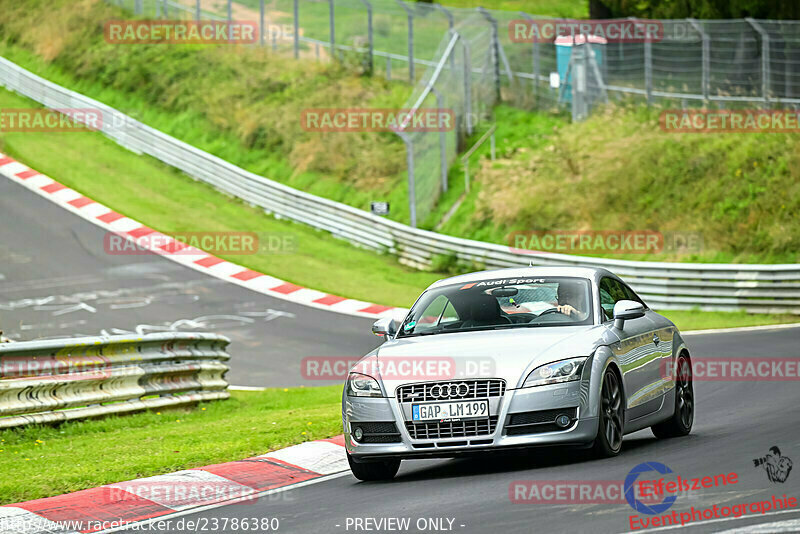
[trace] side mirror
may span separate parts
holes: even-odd
[[[615,328],[622,330],[624,326],[624,322],[627,320],[639,318],[645,316],[645,311],[644,307],[640,302],[628,300],[620,300],[615,305],[613,310],[614,324]]]
[[[372,326],[372,333],[377,336],[383,336],[388,339],[394,336],[397,332],[398,325],[397,322],[394,318],[385,317],[376,321]]]

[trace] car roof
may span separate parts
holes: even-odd
[[[520,267],[490,270],[464,274],[440,280],[430,285],[428,289],[454,284],[475,282],[505,278],[555,277],[575,277],[598,281],[604,276],[609,276],[618,279],[616,275],[603,268],[562,266],[537,266],[535,267]]]

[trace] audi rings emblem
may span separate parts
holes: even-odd
[[[459,383],[437,384],[431,387],[429,394],[434,399],[461,397],[466,396],[469,392],[469,385],[463,382]]]

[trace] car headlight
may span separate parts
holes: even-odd
[[[351,372],[348,376],[347,381],[347,396],[364,397],[382,397],[383,395],[380,386],[375,378],[364,374]]]
[[[531,372],[526,379],[522,387],[532,387],[579,380],[581,376],[587,357],[579,357],[555,362],[538,367]]]

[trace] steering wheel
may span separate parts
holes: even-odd
[[[555,307],[544,310],[535,318],[538,318],[551,313],[562,313]]]

